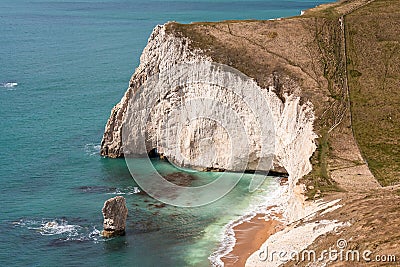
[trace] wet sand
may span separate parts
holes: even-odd
[[[224,262],[224,266],[229,266],[240,267],[245,266],[246,261],[249,256],[260,248],[263,243],[272,235],[278,231],[283,228],[283,223],[277,220],[272,219],[270,220],[264,220],[265,214],[258,214],[249,221],[243,223],[234,227],[233,229],[235,234],[236,242],[234,247],[232,251],[220,259]]]

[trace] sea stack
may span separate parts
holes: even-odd
[[[126,206],[126,201],[124,197],[120,196],[115,197],[107,200],[104,204],[102,211],[104,219],[103,226],[104,230],[102,232],[102,236],[108,238],[117,236],[121,236],[125,235],[126,221],[128,210]]]

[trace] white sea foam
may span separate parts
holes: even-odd
[[[43,236],[54,236],[62,238],[61,241],[93,241],[95,242],[102,241],[101,233],[95,226],[87,227],[73,224],[69,224],[67,220],[63,219],[48,219],[36,220],[26,219],[22,219],[13,223],[13,225],[25,228],[29,230],[33,230]]]
[[[36,229],[43,235],[57,235],[61,234],[66,233],[73,235],[78,235],[78,231],[80,227],[81,226],[75,225],[69,225],[67,222],[63,221],[60,223],[56,221],[48,221],[50,222],[43,223],[40,228],[34,228],[32,229]]]
[[[107,193],[107,194],[116,195],[131,195],[141,193],[141,191],[138,187],[134,186],[128,186],[128,187],[120,189],[121,188],[116,188],[115,191]]]
[[[85,145],[84,150],[87,155],[92,156],[99,155],[101,147],[101,146],[102,145],[93,143],[89,143]]]
[[[71,235],[77,235],[79,230],[81,227],[78,225],[73,225],[69,224],[66,220],[62,219],[58,219],[50,220],[44,219],[40,221],[36,220],[21,220],[17,222],[14,222],[14,225],[23,226],[30,230],[35,230],[42,235],[47,236],[66,234]]]
[[[12,88],[18,85],[18,83],[16,82],[2,82],[4,83],[0,83],[0,86],[7,88]]]
[[[284,209],[283,205],[285,204],[284,198],[281,196],[287,191],[288,187],[287,185],[281,186],[277,182],[275,186],[268,188],[268,195],[264,196],[263,200],[259,201],[259,205],[254,205],[249,207],[249,211],[244,213],[244,215],[240,216],[238,219],[230,221],[225,227],[221,237],[221,241],[218,250],[212,253],[209,257],[212,266],[225,266],[221,259],[232,251],[234,246],[236,242],[235,234],[233,229],[244,222],[249,221],[253,218],[258,214],[266,214],[266,217],[279,220],[279,218],[277,218],[272,214],[278,213],[282,213]]]
[[[1,82],[0,85],[0,87],[2,87],[6,89],[8,91],[13,91],[17,89],[15,87],[19,84],[16,82]]]

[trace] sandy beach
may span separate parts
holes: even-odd
[[[251,254],[258,250],[265,241],[272,235],[284,227],[283,223],[277,220],[273,219],[265,219],[265,216],[271,216],[269,215],[262,214],[258,214],[250,220],[242,223],[238,225],[233,228],[235,234],[236,242],[231,252],[220,259],[224,262],[224,266],[245,266],[246,261]],[[274,214],[274,217],[282,217],[278,214]]]

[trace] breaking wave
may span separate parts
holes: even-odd
[[[128,187],[120,189],[121,188],[116,188],[114,191],[110,192],[106,193],[108,194],[117,195],[131,195],[136,194],[143,193],[138,187],[134,186],[128,186]]]
[[[142,194],[146,194],[146,193],[136,186],[129,186],[122,188],[111,187],[103,186],[82,186],[75,188],[75,189],[81,192],[88,193],[103,193],[111,195],[125,195]]]
[[[72,241],[90,241],[97,242],[103,240],[101,236],[101,232],[94,226],[87,226],[74,224],[70,223],[65,219],[45,219],[39,220],[25,219],[21,219],[18,221],[12,223],[16,227],[21,227],[39,234],[43,236],[53,236],[58,238],[50,243],[56,243]]]
[[[0,88],[2,87],[9,91],[17,90],[16,89],[15,87],[19,84],[16,82],[0,82]]]
[[[12,88],[18,85],[18,83],[16,82],[2,82],[1,84],[0,82],[0,87],[11,88]]]
[[[87,155],[92,156],[99,155],[100,153],[101,146],[100,144],[90,143],[85,145],[84,150]]]
[[[230,253],[233,249],[235,245],[236,241],[235,234],[233,229],[237,226],[247,221],[249,221],[258,214],[265,214],[265,216],[274,219],[278,219],[272,214],[278,213],[283,211],[284,209],[283,205],[285,204],[283,200],[283,194],[287,191],[287,186],[282,186],[276,185],[265,198],[260,202],[263,204],[250,208],[250,210],[235,220],[230,221],[226,226],[222,234],[219,248],[210,255],[208,259],[209,259],[212,266],[217,267],[224,266],[222,258]]]

